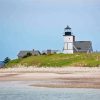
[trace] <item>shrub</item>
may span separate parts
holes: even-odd
[[[28,52],[23,58],[26,58],[32,56],[32,53]]]

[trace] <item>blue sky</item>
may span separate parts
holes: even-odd
[[[100,41],[100,0],[0,0],[0,60],[3,60],[5,57],[16,58],[19,51],[22,50],[27,50],[36,49],[40,50],[51,49],[57,49],[62,50],[63,46],[63,38],[62,33],[64,32],[64,28],[68,25],[72,28],[72,33],[76,36],[76,40],[88,40],[92,41],[93,45],[93,49],[96,50],[100,51],[100,45],[99,47]]]

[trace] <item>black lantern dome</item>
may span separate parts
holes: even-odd
[[[66,29],[65,27],[64,30],[64,36],[71,35],[72,33],[71,32],[71,28],[67,25]]]

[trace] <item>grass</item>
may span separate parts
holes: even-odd
[[[26,58],[18,59],[11,60],[10,62],[6,64],[6,67],[12,67],[20,65],[28,66],[32,66],[45,67],[60,67],[71,66],[75,66],[90,67],[99,67],[100,65],[100,53],[93,53],[89,54],[83,53],[77,53],[73,54],[57,54],[47,55],[35,56],[31,56]]]

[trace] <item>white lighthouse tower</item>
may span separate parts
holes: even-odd
[[[64,30],[64,36],[63,34],[64,38],[64,44],[63,53],[66,54],[73,54],[74,52],[73,44],[75,40],[75,36],[73,35],[72,34],[71,29],[68,25]]]

